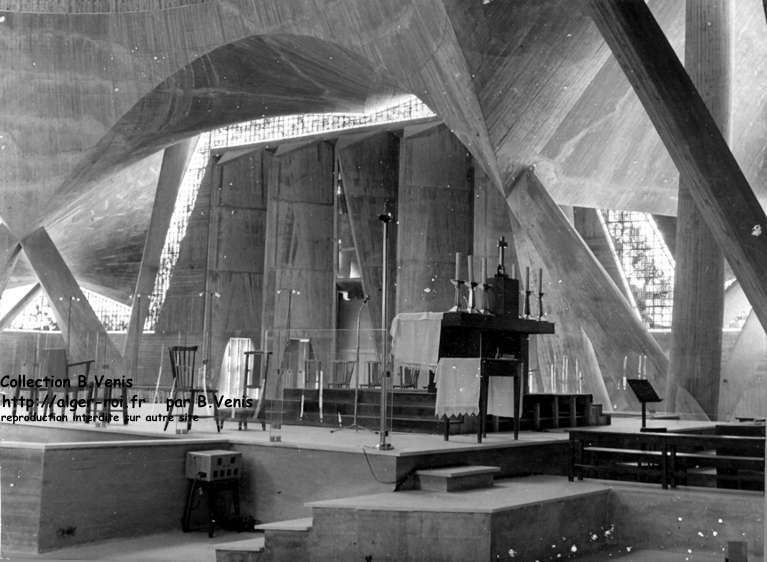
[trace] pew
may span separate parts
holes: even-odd
[[[586,474],[608,479],[660,482],[663,488],[674,487],[678,485],[698,485],[746,489],[763,489],[764,475],[764,437],[682,433],[641,433],[583,430],[570,430],[570,459],[569,480],[582,479]]]

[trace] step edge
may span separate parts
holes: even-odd
[[[465,466],[447,467],[428,469],[419,469],[414,472],[418,476],[425,476],[448,479],[469,476],[488,474],[496,474],[501,472],[501,468],[497,466],[475,465]]]
[[[254,528],[261,531],[289,531],[302,532],[311,531],[313,524],[313,517],[307,517],[305,518],[300,518],[278,521],[256,525]]]

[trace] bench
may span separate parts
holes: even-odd
[[[569,480],[582,479],[585,474],[593,474],[600,478],[613,479],[625,479],[629,477],[637,481],[660,482],[663,488],[674,487],[678,484],[687,485],[689,481],[701,480],[708,485],[713,481],[717,487],[730,487],[754,489],[762,489],[764,478],[764,437],[673,433],[638,433],[583,430],[570,430],[570,461]]]

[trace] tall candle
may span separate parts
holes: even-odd
[[[473,272],[473,256],[470,254],[468,254],[467,257],[468,275],[468,279],[469,283],[473,282],[474,281]]]
[[[554,363],[552,363],[554,362],[550,363],[550,379],[551,393],[556,392],[555,385]]]
[[[529,266],[526,266],[526,279],[525,290],[528,291],[530,290],[530,270]]]
[[[460,268],[461,254],[460,252],[456,252],[455,269],[455,280],[460,280]]]
[[[542,290],[542,269],[543,268],[539,269],[538,284],[538,292],[540,293],[544,292]]]
[[[512,262],[511,269],[511,277],[512,279],[516,279],[515,263],[514,265]]]
[[[577,382],[578,387],[577,388],[578,393],[582,393],[582,377],[579,368],[578,359],[579,358],[575,357],[574,369],[575,375]]]
[[[485,283],[487,279],[487,258],[482,256],[481,261],[481,277],[480,281],[481,283]]]

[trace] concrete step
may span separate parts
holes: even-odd
[[[274,522],[256,525],[255,529],[266,533],[283,531],[288,532],[304,532],[308,531],[312,528],[313,518],[311,517],[307,517],[305,518],[301,518]]]
[[[494,466],[458,466],[433,469],[416,470],[417,489],[439,492],[453,492],[481,488],[487,488],[493,486],[494,475],[500,472],[500,467]]]
[[[288,520],[258,525],[254,529],[264,532],[264,548],[258,559],[258,562],[269,562],[287,560],[309,560],[308,542],[313,523],[312,517]]]
[[[215,548],[216,554],[216,562],[263,562],[261,557],[264,551],[264,546],[265,540],[263,536],[260,536],[250,539],[217,544]]]
[[[468,490],[458,493],[436,492],[420,490],[402,491],[309,503],[314,519],[310,540],[311,560],[357,561],[375,560],[462,562],[467,560],[494,562],[512,557],[519,561],[571,559],[575,546],[579,555],[593,552],[605,547],[605,529],[610,528],[609,501],[610,487],[590,482],[568,483],[565,477],[538,476],[497,480],[492,488]]]

